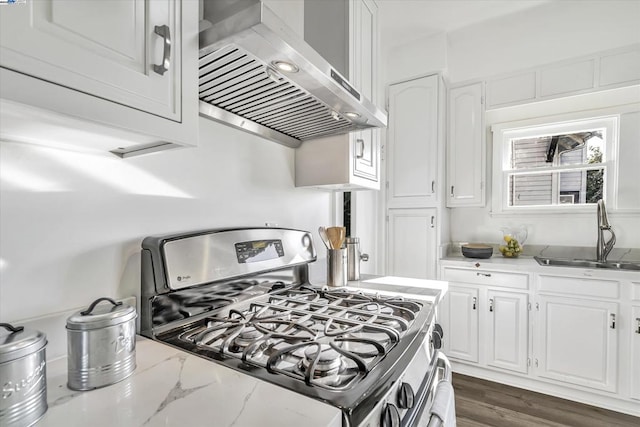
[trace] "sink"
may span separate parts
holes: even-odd
[[[568,259],[560,258],[551,258],[534,256],[534,258],[540,265],[547,266],[575,267],[582,268],[596,268],[620,270],[640,271],[640,262],[610,261],[606,261],[602,262],[594,260]]]

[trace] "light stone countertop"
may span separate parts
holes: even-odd
[[[131,376],[115,384],[90,391],[72,391],[67,386],[67,365],[66,356],[47,362],[47,375],[48,411],[35,427],[79,427],[188,426],[243,427],[262,426],[294,427],[304,426],[313,427],[342,426],[342,418],[340,410],[324,403],[277,386],[169,346],[137,335],[136,359],[137,368]]]

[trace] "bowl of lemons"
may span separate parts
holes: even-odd
[[[521,226],[519,227],[505,227],[501,228],[503,235],[503,242],[500,244],[498,249],[503,256],[509,258],[515,258],[522,254],[523,246],[528,234],[525,226]]]

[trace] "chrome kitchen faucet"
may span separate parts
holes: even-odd
[[[601,262],[605,262],[608,255],[614,247],[616,240],[615,234],[609,224],[604,202],[601,198],[597,203],[597,210],[598,232],[596,252],[597,261]],[[611,236],[609,240],[605,242],[603,233],[605,230],[609,232]]]

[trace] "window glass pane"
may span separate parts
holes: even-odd
[[[603,184],[604,168],[595,168],[591,169],[531,174],[509,174],[509,206],[534,206],[596,203],[598,199],[603,197]]]
[[[547,205],[552,204],[553,173],[541,174],[511,175],[509,181],[509,206]]]
[[[604,140],[604,129],[594,129],[596,130],[563,134],[511,139],[511,169],[531,169],[561,165],[585,164],[596,163],[603,161],[602,155]]]
[[[551,165],[546,162],[548,148],[551,141],[551,136],[543,136],[545,137],[527,138],[515,139],[511,141],[512,145],[511,158],[511,169],[526,169],[540,167],[547,167]]]

